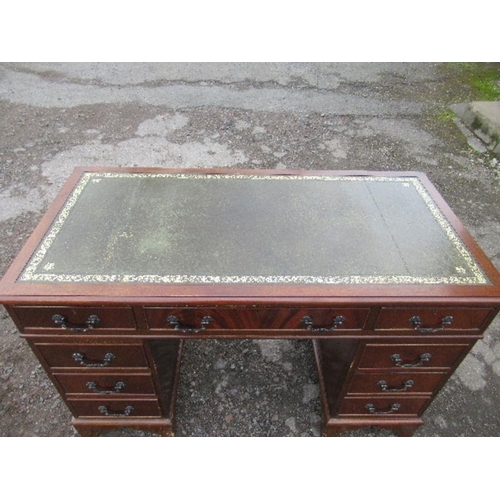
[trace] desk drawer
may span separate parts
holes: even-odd
[[[391,397],[387,398],[375,397],[367,397],[365,398],[347,398],[343,400],[339,413],[340,416],[357,416],[381,418],[387,417],[416,416],[421,414],[425,406],[429,402],[429,398],[421,397],[423,398],[414,397],[410,398],[406,397]]]
[[[132,308],[128,307],[86,307],[52,306],[35,307],[21,306],[14,306],[13,309],[17,317],[22,324],[25,332],[34,333],[41,330],[45,331],[49,330],[68,334],[72,332],[97,334],[102,331],[119,330],[136,330],[136,323]]]
[[[382,369],[405,370],[448,369],[452,367],[467,353],[472,344],[367,344],[365,347],[358,365],[358,369]]]
[[[315,333],[317,329],[331,331],[359,330],[363,329],[369,310],[368,308],[317,308],[305,309],[281,308],[188,308],[145,307],[144,312],[148,328],[152,330],[160,330],[175,334],[186,333],[203,334],[204,331],[215,330],[238,330],[242,329],[253,330],[257,329],[288,330],[300,330]]]
[[[106,394],[106,396],[114,396],[118,397],[125,394],[136,394],[155,395],[155,390],[153,380],[149,374],[122,374],[118,373],[114,374],[90,373],[81,374],[69,373],[56,373],[52,375],[59,383],[66,394],[81,394],[92,395]]]
[[[443,334],[460,331],[475,333],[479,333],[484,327],[493,310],[492,308],[451,308],[441,307],[437,308],[421,307],[406,307],[402,308],[389,307],[381,309],[375,325],[375,330],[395,330],[413,332],[417,332],[427,334]]]
[[[123,419],[139,417],[161,417],[161,410],[157,399],[144,399],[124,398],[119,400],[114,398],[112,400],[107,398],[83,399],[72,399],[70,398],[66,401],[77,417],[101,417],[106,419],[113,418],[119,418]]]
[[[88,368],[100,370],[109,368],[132,367],[147,367],[148,365],[146,357],[143,348],[141,344],[125,345],[127,344],[72,344],[34,343],[35,347],[51,368]]]
[[[412,372],[382,373],[373,374],[357,372],[352,379],[348,389],[348,395],[363,394],[368,394],[389,395],[398,393],[411,394],[432,394],[442,381],[446,375],[442,373],[418,373]]]

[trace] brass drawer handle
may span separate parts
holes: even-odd
[[[414,327],[414,329],[422,333],[434,333],[443,330],[447,326],[451,325],[453,321],[453,316],[446,316],[442,318],[441,323],[437,328],[422,327],[422,322],[420,316],[414,316],[409,319],[409,321]]]
[[[182,331],[184,333],[198,333],[207,329],[205,328],[214,320],[210,316],[206,316],[202,318],[199,328],[194,328],[182,326],[179,320],[176,316],[167,316],[167,322],[173,326],[174,326],[174,330]]]
[[[126,384],[120,381],[115,384],[115,385],[113,389],[103,389],[98,386],[96,382],[87,382],[86,385],[90,390],[96,393],[102,394],[106,394],[119,393],[125,388]]]
[[[101,413],[107,416],[120,417],[124,417],[129,416],[134,410],[134,409],[131,405],[125,407],[124,412],[120,413],[111,412],[107,406],[99,406],[98,409]]]
[[[101,322],[100,318],[96,315],[90,315],[86,321],[86,327],[73,326],[69,324],[67,318],[61,315],[57,314],[53,315],[52,319],[56,325],[58,325],[63,329],[78,332],[85,332],[92,329],[97,326]]]
[[[368,404],[364,407],[372,414],[388,414],[393,413],[399,410],[401,405],[397,403],[393,403],[395,404],[391,404],[390,410],[384,411],[377,410],[374,404]]]
[[[309,316],[305,316],[301,318],[301,323],[303,323],[309,331],[314,332],[327,332],[332,331],[336,329],[345,322],[345,316],[337,316],[334,318],[332,326],[328,328],[324,327],[314,327],[312,318]]]
[[[81,353],[73,353],[72,358],[78,362],[82,365],[86,367],[103,367],[107,366],[115,359],[115,355],[112,353],[106,353],[104,357],[102,362],[93,363],[95,362],[89,362],[85,359],[85,355]]]
[[[431,359],[432,355],[429,353],[425,353],[421,355],[420,354],[419,361],[415,363],[403,363],[401,356],[399,354],[395,354],[391,355],[391,359],[394,361],[396,366],[398,367],[409,368],[421,366],[423,365],[423,363],[427,362]]]
[[[385,380],[380,380],[377,384],[381,389],[384,392],[403,392],[412,387],[413,387],[414,383],[413,380],[408,380],[404,382],[400,388],[390,388]]]

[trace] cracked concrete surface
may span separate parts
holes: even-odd
[[[104,103],[134,103],[139,102],[152,106],[164,106],[174,109],[188,109],[205,106],[258,111],[333,112],[337,114],[360,115],[374,115],[403,113],[416,114],[420,111],[420,104],[403,100],[394,100],[388,103],[368,96],[325,92],[307,87],[303,88],[288,87],[280,85],[281,81],[277,80],[278,86],[267,87],[263,94],[262,89],[246,84],[247,80],[237,78],[230,82],[224,77],[221,82],[228,85],[213,84],[204,80],[196,82],[188,78],[189,84],[167,81],[167,85],[93,85],[88,83],[89,76],[83,67],[78,81],[50,77],[43,72],[39,74],[3,69],[0,74],[0,99],[15,103],[38,107],[66,108]],[[241,83],[241,88],[234,88],[235,83]],[[237,69],[233,69],[229,74],[237,74]],[[135,73],[133,65],[128,73]]]
[[[247,83],[251,85],[268,83],[283,86],[297,85],[334,91],[343,81],[377,83],[386,72],[400,79],[425,80],[434,75],[438,65],[429,64],[425,66],[417,63],[371,63],[367,64],[347,63],[332,63],[328,64],[316,63],[178,63],[161,64],[153,63],[121,63],[117,64],[101,63],[12,63],[5,66],[26,74],[45,76],[65,81],[106,85],[156,85],[163,82],[202,83],[214,82],[224,84]]]
[[[475,152],[454,122],[440,120],[440,112],[451,104],[474,100],[473,89],[453,79],[453,67],[440,64],[392,63],[320,64],[191,64],[4,63],[0,65],[0,227],[4,236],[0,243],[0,273],[5,271],[75,166],[109,166],[210,167],[273,169],[418,170],[426,173],[498,269],[500,265],[500,191],[495,160],[487,153]],[[212,341],[187,343],[178,402],[178,435],[319,435],[319,392],[310,345],[306,341]],[[425,424],[416,434],[423,436],[499,435],[500,427],[498,404],[500,392],[500,323],[497,319],[459,368],[425,414]],[[0,435],[73,435],[68,411],[6,314],[0,314]],[[351,435],[391,435],[386,431],[366,428]]]

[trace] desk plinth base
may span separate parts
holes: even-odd
[[[128,419],[125,421],[116,419],[103,421],[102,419],[89,419],[73,418],[72,424],[76,431],[83,437],[95,437],[104,432],[108,432],[122,428],[130,428],[150,433],[156,434],[163,437],[174,437],[172,421],[169,419]]]
[[[404,420],[395,421],[394,419],[363,419],[333,418],[323,424],[323,428],[322,435],[326,437],[334,437],[363,428],[376,427],[390,430],[401,437],[411,437],[423,422],[422,418],[415,418]]]

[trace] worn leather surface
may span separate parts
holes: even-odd
[[[250,279],[279,281],[284,277],[306,282],[354,282],[361,277],[367,283],[398,279],[402,282],[444,282],[454,279],[472,283],[486,281],[477,265],[444,217],[416,178],[362,177],[312,178],[270,176],[263,178],[236,176],[115,175],[107,177],[94,172],[77,190],[32,259],[30,272],[20,279],[31,281],[101,280],[107,276],[113,281],[142,280],[167,282],[174,277],[179,282],[227,277],[243,282]]]

